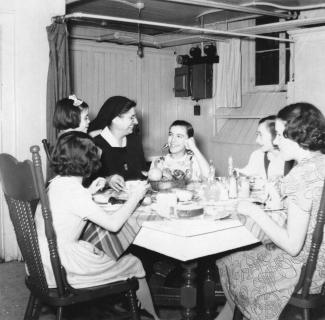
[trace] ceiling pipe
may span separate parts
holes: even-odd
[[[277,9],[284,10],[296,11],[313,10],[318,9],[325,8],[325,3],[321,4],[303,5],[305,6],[299,5],[301,6],[286,6],[278,4],[276,4],[268,2],[257,2],[253,1],[255,2],[242,3],[240,7],[247,7],[255,5],[273,7]],[[213,9],[204,12],[197,16],[197,18],[210,14],[222,11],[222,9]]]
[[[282,13],[276,12],[248,7],[249,6],[234,5],[223,3],[205,0],[163,0],[164,1],[165,1],[184,4],[190,5],[194,5],[198,6],[205,7],[220,9],[232,11],[236,11],[241,12],[253,14],[264,15],[282,18],[285,19],[291,19],[293,15]],[[260,4],[255,2],[255,6]]]
[[[316,25],[325,23],[325,17],[312,17],[310,18],[293,20],[289,21],[280,22],[261,25],[242,28],[235,29],[232,31],[238,32],[242,32],[254,34],[261,34],[273,32],[281,32],[291,30],[299,27]]]
[[[172,39],[166,39],[156,40],[152,43],[160,48],[174,47],[175,46],[190,44],[205,42],[218,41],[225,41],[225,40],[218,37],[209,36],[195,35],[191,36],[187,36],[179,37]]]
[[[278,9],[285,10],[310,10],[314,9],[325,8],[325,3],[319,4],[303,5],[291,6],[287,6],[279,4],[277,4],[269,2],[259,2],[253,1],[255,2],[251,2],[242,4],[242,6],[246,6],[257,5],[273,7]]]
[[[258,35],[241,33],[235,32],[201,28],[199,27],[186,26],[173,24],[157,22],[144,20],[124,18],[120,17],[107,16],[101,15],[89,14],[78,12],[72,13],[61,17],[55,17],[56,18],[65,19],[84,18],[114,21],[130,23],[147,25],[163,27],[178,29],[189,30],[193,30],[201,33],[208,34],[214,34],[223,36],[227,37],[242,37],[255,39],[256,38],[272,40],[282,42],[294,42],[293,40],[289,39],[274,37]]]

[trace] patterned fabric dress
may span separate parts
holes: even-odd
[[[175,159],[169,154],[160,157],[151,163],[151,168],[156,167],[162,170],[167,170],[170,172],[171,176],[177,179],[185,179],[188,181],[197,181],[201,180],[201,172],[200,167],[196,158],[193,154],[187,153],[182,157]]]
[[[273,320],[278,318],[293,292],[299,278],[302,266],[307,260],[314,228],[325,176],[325,155],[317,154],[312,158],[301,162],[294,167],[284,180],[285,193],[289,201],[296,203],[306,214],[310,215],[310,219],[305,243],[301,251],[297,256],[293,257],[281,249],[275,246],[269,247],[262,245],[250,250],[238,252],[225,257],[217,261],[223,289],[239,308],[246,318],[257,320]],[[321,286],[325,279],[325,242],[324,239],[319,252],[318,262],[311,286],[311,293],[320,292]]]

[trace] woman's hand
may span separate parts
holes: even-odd
[[[104,188],[106,184],[106,179],[101,177],[95,179],[88,188],[89,191],[92,195],[96,193]]]
[[[110,187],[116,191],[121,192],[119,191],[123,191],[125,187],[125,181],[123,177],[117,174],[115,174],[106,178],[106,180],[109,186]]]
[[[258,206],[249,201],[240,201],[238,204],[237,208],[237,212],[243,215],[251,217],[253,220],[254,218],[254,216],[258,214],[264,214],[264,211]]]
[[[198,149],[197,148],[195,141],[193,137],[191,137],[189,138],[185,141],[185,148],[192,151],[193,152]]]

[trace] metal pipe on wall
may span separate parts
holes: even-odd
[[[256,39],[256,38],[272,40],[282,42],[293,42],[293,40],[289,39],[274,37],[258,35],[248,34],[235,32],[201,28],[199,27],[195,27],[179,25],[174,24],[143,20],[118,17],[92,14],[88,14],[80,12],[76,12],[60,17],[62,19],[86,18],[93,19],[105,20],[130,23],[147,25],[163,27],[178,29],[187,30],[193,30],[201,33],[210,34],[215,34],[228,37],[241,37]]]

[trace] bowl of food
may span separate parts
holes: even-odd
[[[149,182],[151,186],[152,190],[156,191],[160,191],[169,190],[173,188],[174,186],[174,184],[172,180],[161,180],[157,181],[149,180]]]

